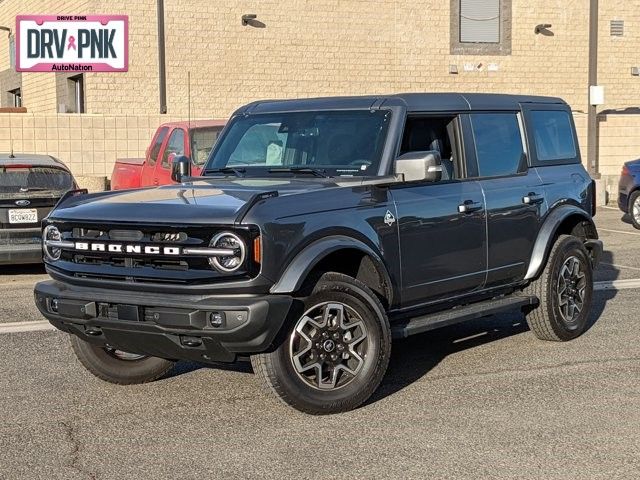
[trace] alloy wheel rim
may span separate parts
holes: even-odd
[[[557,289],[558,302],[560,314],[567,323],[573,323],[583,310],[587,282],[583,264],[576,256],[571,256],[565,260],[560,270],[559,275]]]
[[[640,196],[635,199],[635,200],[632,206],[632,214],[636,222],[640,223]]]
[[[303,314],[296,324],[289,341],[289,355],[297,376],[313,388],[320,390],[333,390],[344,387],[352,382],[364,366],[367,353],[367,342],[368,334],[365,323],[359,314],[349,306],[338,302],[325,302],[312,307]]]
[[[103,349],[110,355],[120,360],[129,361],[135,361],[142,360],[148,357],[145,355],[131,353],[116,349],[110,346],[107,346]]]

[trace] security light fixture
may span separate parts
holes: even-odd
[[[251,24],[251,21],[257,19],[257,15],[255,14],[243,14],[241,18],[241,22],[242,26],[246,26]]]
[[[552,24],[537,24],[534,30],[535,35],[536,34],[541,34],[547,36],[553,36],[554,34],[553,32],[549,30],[552,26]]]

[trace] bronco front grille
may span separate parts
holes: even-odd
[[[77,245],[81,242],[85,242],[89,245],[99,244],[105,247],[105,251],[80,251],[75,248],[63,248],[60,259],[49,263],[66,274],[79,278],[137,283],[156,283],[199,284],[231,279],[250,278],[258,272],[259,266],[248,260],[239,270],[230,275],[221,273],[211,267],[208,257],[164,253],[193,248],[207,248],[212,238],[219,232],[232,230],[243,238],[247,246],[253,245],[251,240],[258,234],[257,230],[246,228],[239,229],[226,226],[151,226],[95,225],[59,224],[54,222],[61,233],[62,241]],[[107,250],[116,245],[121,251],[115,252]],[[146,247],[153,248],[153,255],[145,251]]]

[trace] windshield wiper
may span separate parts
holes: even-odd
[[[222,173],[226,174],[231,173],[235,174],[236,177],[244,177],[244,173],[246,172],[246,168],[227,167],[223,167],[221,168],[209,169],[205,170],[204,174],[206,175],[210,173]]]
[[[295,173],[310,174],[318,177],[327,178],[331,177],[325,173],[325,171],[318,169],[307,167],[280,167],[276,168],[272,168],[268,169],[268,173]]]

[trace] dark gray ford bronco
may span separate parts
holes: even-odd
[[[277,396],[299,410],[316,414],[346,411],[365,402],[379,385],[389,362],[392,339],[511,309],[523,311],[533,333],[543,340],[568,341],[588,329],[595,267],[603,249],[592,219],[595,212],[594,184],[582,165],[570,108],[557,98],[475,94],[405,94],[400,95],[255,102],[236,111],[211,153],[202,177],[189,177],[189,160],[180,156],[173,162],[173,176],[180,184],[148,189],[91,194],[73,193],[62,199],[43,224],[44,261],[51,278],[35,287],[36,306],[53,325],[71,335],[72,347],[81,363],[100,379],[119,384],[143,383],[166,375],[174,361],[227,362],[250,357],[254,370]]]

